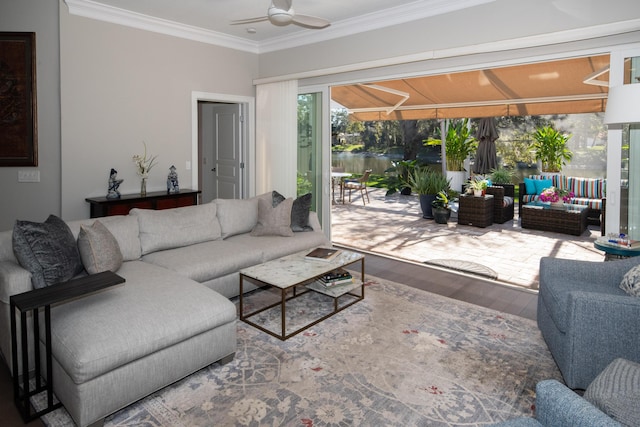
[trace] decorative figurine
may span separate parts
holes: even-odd
[[[123,181],[123,179],[117,179],[117,171],[112,167],[110,173],[109,182],[108,193],[106,197],[108,199],[118,199],[122,196],[118,190],[120,185]]]
[[[179,193],[179,188],[178,177],[175,166],[173,164],[170,168],[170,172],[167,178],[167,193],[170,194],[175,193]]]

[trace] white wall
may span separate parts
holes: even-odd
[[[147,191],[164,190],[169,167],[173,164],[177,168],[181,188],[192,188],[191,171],[185,170],[186,162],[192,159],[192,125],[191,96],[193,91],[248,96],[255,96],[252,81],[257,72],[257,55],[233,50],[71,15],[63,4],[60,11],[61,100],[62,124],[62,215],[64,219],[87,218],[90,210],[84,198],[106,195],[109,172],[112,167],[118,171],[118,178],[125,179],[120,188],[122,194],[139,192],[140,180],[135,171],[131,156],[142,153],[144,140],[150,153],[158,156],[158,165],[150,172]]]
[[[0,1],[0,27],[1,31],[36,32],[37,123],[38,143],[38,167],[0,167],[0,182],[2,182],[2,206],[0,210],[0,230],[11,229],[17,219],[42,221],[50,214],[60,214],[60,137],[59,82],[58,4],[56,1],[25,0],[16,1]],[[18,170],[39,170],[41,179],[40,183],[17,183]]]

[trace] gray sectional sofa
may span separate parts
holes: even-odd
[[[208,204],[158,211],[134,209],[127,216],[116,216],[97,219],[115,239],[122,258],[116,273],[127,280],[124,284],[52,307],[53,389],[78,426],[89,425],[151,393],[215,362],[225,363],[232,360],[236,350],[236,306],[228,299],[239,294],[239,269],[289,254],[329,244],[314,212],[309,212],[307,231],[282,233],[263,227],[261,235],[254,233],[261,222],[261,206],[272,205],[272,193],[248,199],[236,200],[216,200]],[[9,297],[32,289],[32,274],[20,265],[12,246],[13,230],[0,232],[0,352],[11,368],[11,353]],[[66,222],[74,238],[96,226],[94,219]]]

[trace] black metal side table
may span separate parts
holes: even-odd
[[[108,271],[58,284],[10,296],[11,337],[12,343],[12,362],[14,401],[24,421],[28,422],[56,409],[63,405],[59,402],[54,405],[53,394],[50,309],[51,305],[86,295],[125,282],[125,279],[112,272]],[[29,311],[33,312],[33,345],[35,368],[35,388],[30,391],[29,376],[29,351],[27,317]],[[45,385],[41,374],[40,349],[39,341],[40,329],[39,310],[44,307],[45,347],[45,355],[47,380]],[[31,397],[45,391],[47,394],[47,406],[42,410],[32,413],[30,402]],[[20,312],[22,364],[22,390],[20,384],[18,362],[18,350],[16,316],[16,309]]]

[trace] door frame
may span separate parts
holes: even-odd
[[[244,167],[241,172],[243,176],[240,192],[242,199],[255,194],[255,97],[203,92],[193,91],[191,95],[192,124],[191,173],[192,189],[199,190],[202,177],[199,165],[199,121],[198,102],[229,103],[239,104],[242,116],[240,142]]]

